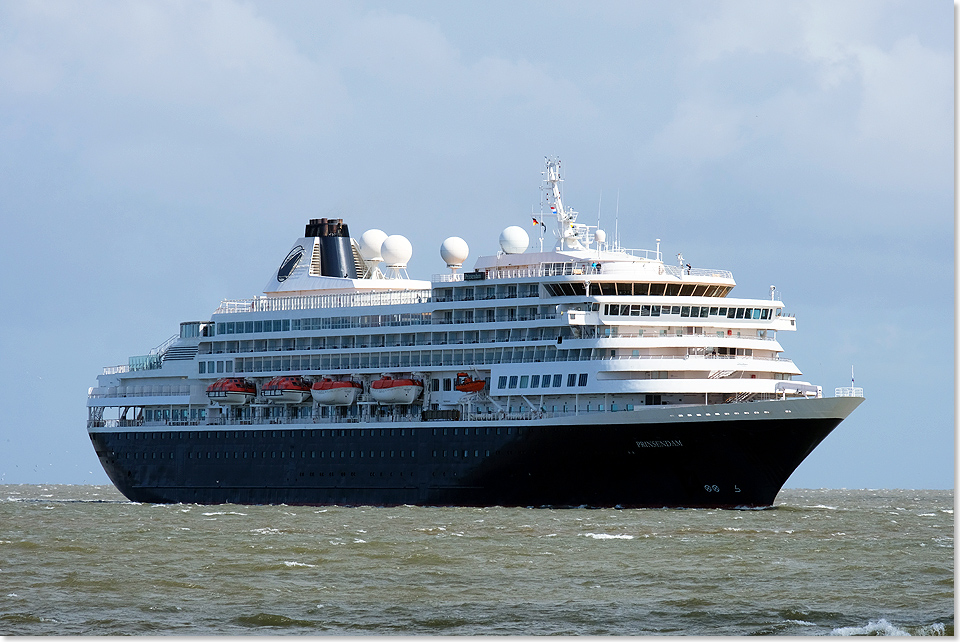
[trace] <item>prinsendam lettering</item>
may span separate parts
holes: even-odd
[[[636,441],[637,446],[643,448],[677,447],[682,447],[683,445],[681,441],[677,440],[666,440],[664,441]]]

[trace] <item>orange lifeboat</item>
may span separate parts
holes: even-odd
[[[263,385],[261,389],[261,394],[264,398],[281,403],[301,403],[311,396],[310,384],[305,381],[302,376],[296,375],[274,377]]]
[[[245,403],[256,396],[257,390],[254,384],[242,378],[221,378],[206,388],[206,396],[212,401],[222,405],[240,405]]]
[[[381,404],[410,404],[420,395],[423,389],[423,382],[413,379],[395,379],[388,376],[384,377],[372,383],[370,393],[374,400]]]
[[[485,381],[481,379],[475,380],[466,373],[457,373],[457,375],[454,388],[459,391],[468,393],[482,391],[485,386]]]
[[[314,400],[321,405],[336,406],[348,406],[354,404],[362,390],[362,385],[358,382],[350,380],[335,381],[325,377],[323,380],[314,382],[311,388],[311,394]]]

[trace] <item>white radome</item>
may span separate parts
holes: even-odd
[[[529,244],[529,237],[526,231],[522,228],[518,226],[511,226],[504,229],[501,233],[499,239],[500,246],[504,253],[509,254],[519,254],[525,252]]]
[[[460,237],[449,237],[442,242],[440,249],[440,254],[447,267],[456,268],[462,267],[469,254],[469,248],[467,243]]]
[[[410,241],[402,235],[389,235],[383,242],[381,246],[381,255],[388,268],[402,268],[406,267],[412,255],[413,250]]]
[[[605,241],[606,235],[605,231],[601,229],[597,229],[594,235],[597,243],[604,243]]]
[[[370,229],[363,233],[359,239],[360,253],[363,259],[367,261],[382,261],[381,248],[384,241],[388,236],[386,233],[378,229]]]

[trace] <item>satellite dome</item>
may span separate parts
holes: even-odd
[[[384,241],[387,237],[386,233],[378,229],[370,229],[363,233],[359,239],[360,251],[361,256],[364,260],[371,261],[378,261],[382,260],[381,251],[381,247]]]
[[[447,265],[447,267],[454,268],[459,268],[467,258],[469,253],[468,245],[461,237],[449,237],[443,241],[440,247],[440,253],[441,257]]]
[[[381,247],[381,255],[388,267],[402,268],[406,267],[412,255],[412,246],[408,239],[401,235],[390,235],[383,240]]]
[[[517,254],[525,252],[529,244],[529,237],[526,231],[522,228],[518,226],[511,226],[504,229],[501,233],[499,238],[500,246],[504,253],[509,254]]]
[[[597,242],[600,243],[604,243],[606,235],[604,230],[600,229],[597,229],[594,235]]]

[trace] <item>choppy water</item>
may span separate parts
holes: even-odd
[[[701,635],[954,634],[953,491],[795,490],[781,492],[776,509],[766,511],[388,508],[155,505],[129,503],[108,486],[0,486],[0,635],[83,634],[265,635],[270,634],[697,634]]]

